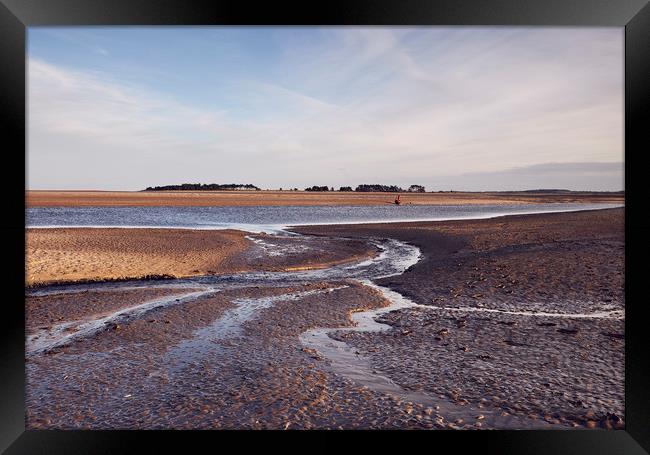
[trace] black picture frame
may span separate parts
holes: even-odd
[[[5,254],[3,282],[6,292],[2,308],[0,358],[0,448],[8,454],[29,453],[120,453],[159,447],[172,448],[176,442],[187,451],[187,444],[222,438],[223,432],[26,431],[24,417],[24,318],[26,102],[25,77],[26,27],[43,25],[435,25],[600,26],[625,27],[625,75],[626,305],[625,329],[626,333],[626,429],[617,431],[477,431],[407,432],[409,436],[438,449],[445,442],[462,447],[470,443],[483,453],[538,453],[641,454],[650,452],[650,357],[645,350],[646,333],[643,264],[649,249],[643,235],[650,233],[650,222],[644,220],[643,210],[648,193],[643,174],[642,158],[647,149],[647,127],[642,120],[649,112],[650,52],[650,7],[645,0],[443,0],[344,0],[298,4],[267,2],[256,4],[242,0],[0,0],[0,118],[5,142],[2,146],[6,180],[2,228]],[[383,444],[396,435],[373,432],[372,441]],[[328,433],[328,442],[338,433]],[[323,432],[306,432],[317,436]]]

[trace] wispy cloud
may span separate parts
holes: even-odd
[[[500,182],[499,190],[556,189],[606,191],[616,191],[624,189],[624,162],[593,162],[565,163],[545,163],[490,172],[480,172],[446,176],[439,177],[436,183],[443,188],[452,189],[481,190],[495,184],[492,182]]]
[[[221,86],[205,85],[206,94],[216,91],[230,103],[199,104],[185,100],[182,96],[120,79],[118,74],[76,69],[37,58],[29,59],[29,183],[31,187],[82,187],[135,189],[150,185],[184,181],[243,181],[270,187],[319,184],[340,185],[374,181],[402,184],[418,183],[445,190],[450,180],[471,182],[459,176],[482,175],[478,189],[501,189],[512,168],[532,170],[516,175],[532,175],[554,181],[539,165],[601,162],[619,163],[623,160],[622,35],[606,29],[425,29],[337,28],[314,31],[316,38],[308,42],[286,41],[271,75],[250,71],[247,78],[238,77]],[[583,172],[582,184],[599,186],[600,176]]]

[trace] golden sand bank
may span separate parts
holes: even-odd
[[[26,285],[31,285],[84,280],[103,280],[144,277],[154,275],[180,277],[218,272],[223,273],[237,271],[234,257],[247,248],[249,241],[245,239],[246,233],[234,230],[200,231],[169,229],[112,229],[77,228],[73,229],[28,229],[26,235]]]
[[[364,241],[343,239],[303,238],[299,239],[256,234],[233,230],[200,230],[133,228],[39,228],[26,230],[26,286],[32,286],[59,283],[154,278],[175,278],[252,271],[279,271],[316,269],[366,259],[377,254],[376,248]]]

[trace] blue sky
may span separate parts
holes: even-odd
[[[618,190],[623,188],[623,28],[419,27],[380,28],[170,27],[33,27],[28,30],[28,188],[32,189],[106,189],[135,190],[148,186],[189,182],[252,183],[264,188],[355,185],[361,183],[422,184],[431,190],[501,190],[543,188]]]

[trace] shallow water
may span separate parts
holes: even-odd
[[[26,338],[26,352],[28,356],[48,351],[85,337],[90,337],[103,330],[110,324],[127,321],[129,319],[141,316],[152,310],[173,304],[181,304],[212,292],[212,289],[179,294],[151,300],[107,314],[76,321],[69,321],[47,328],[41,329]]]
[[[190,339],[184,340],[167,351],[164,364],[168,365],[171,372],[177,371],[181,368],[189,365],[208,355],[214,354],[215,345],[218,340],[234,337],[240,335],[246,322],[255,318],[261,311],[279,301],[300,300],[308,296],[329,293],[349,286],[340,286],[330,288],[296,292],[258,298],[240,298],[232,301],[236,306],[232,309],[228,310],[220,317],[207,326],[196,331]]]
[[[33,227],[152,227],[206,229],[238,229],[246,231],[275,233],[287,226],[304,225],[412,221],[434,221],[460,219],[488,218],[505,215],[571,211],[619,207],[623,204],[544,203],[540,204],[462,205],[406,205],[398,206],[387,204],[383,206],[295,206],[231,207],[39,207],[26,209],[26,226]]]

